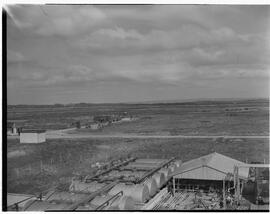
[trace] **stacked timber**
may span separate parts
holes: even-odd
[[[118,184],[112,188],[109,192],[108,194],[111,195],[115,195],[120,192],[122,191],[124,196],[129,196],[136,202],[143,203],[148,200],[150,196],[149,195],[149,191],[147,186],[139,184],[135,185],[128,185],[122,184]]]

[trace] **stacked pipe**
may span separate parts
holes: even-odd
[[[109,206],[106,206],[105,209],[111,209],[113,208],[117,210],[133,210],[134,208],[134,204],[135,204],[133,199],[129,196],[120,196],[110,201],[109,202]],[[93,199],[90,203],[91,203],[91,205],[98,207],[108,201],[112,196],[113,195],[107,195],[103,196],[98,196]]]
[[[158,173],[156,173],[152,176],[153,180],[154,178],[156,182],[158,188],[160,189],[165,183],[166,182],[164,173],[156,172]]]
[[[155,179],[153,178],[149,178],[142,183],[148,187],[150,197],[154,196],[158,190],[158,187]]]
[[[166,183],[169,179],[172,173],[171,169],[169,168],[163,168],[159,170],[159,172],[164,174],[165,180]]]
[[[124,196],[128,196],[132,198],[135,202],[142,203],[146,202],[150,197],[148,187],[144,185],[140,184],[134,185],[127,185],[120,183],[122,184],[118,184],[111,189],[108,194],[110,195],[114,195],[122,191]]]

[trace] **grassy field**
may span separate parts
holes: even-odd
[[[190,135],[269,135],[269,104],[268,100],[241,100],[237,101],[206,101],[186,103],[148,104],[82,104],[62,106],[55,105],[47,106],[8,106],[8,120],[22,120],[22,126],[26,128],[40,128],[49,130],[69,128],[73,122],[78,120],[82,123],[91,122],[94,115],[109,114],[114,114],[126,112],[138,118],[138,120],[110,125],[97,131],[92,131],[89,129],[80,129],[74,133],[87,132],[93,132],[97,134],[131,134],[154,135],[179,135],[183,134]],[[232,107],[249,107],[256,108],[256,111],[241,112],[229,117],[224,109]],[[205,125],[203,121],[209,121]]]
[[[107,138],[105,139],[59,139],[49,140],[45,143],[35,145],[21,144],[16,140],[9,139],[7,143],[7,184],[8,192],[23,193],[37,193],[53,186],[66,186],[74,175],[83,175],[92,174],[96,171],[91,168],[91,164],[118,158],[130,154],[134,156],[148,158],[169,158],[173,156],[184,161],[214,152],[214,151],[244,161],[269,161],[269,144],[267,139],[138,139]],[[183,134],[196,135],[269,135],[269,115],[268,111],[269,105],[268,100],[247,100],[227,101],[206,101],[187,103],[153,104],[92,104],[33,106],[8,106],[8,120],[15,120],[20,122],[23,127],[48,129],[52,130],[67,128],[75,121],[87,122],[91,121],[94,115],[111,114],[126,112],[138,118],[138,120],[111,125],[95,132],[95,134],[118,134],[167,135],[179,135]],[[257,110],[237,113],[233,116],[228,116],[224,110],[229,107],[251,107]],[[82,129],[75,132],[90,132],[90,129]],[[206,125],[201,121],[208,121]]]
[[[84,139],[77,139],[68,140],[60,139],[58,140],[48,140],[48,142],[34,145],[30,144],[21,144],[16,140],[8,140],[7,149],[8,147],[7,174],[7,188],[8,192],[23,193],[37,193],[45,190],[53,186],[62,186],[65,188],[70,183],[72,176],[80,174],[85,175],[95,173],[90,164],[97,162],[102,162],[120,157],[130,154],[137,157],[152,158],[169,158],[173,156],[184,161],[204,155],[208,154],[215,151],[239,160],[251,162],[252,161],[269,161],[269,144],[267,139],[240,139],[236,140],[232,139],[157,139],[108,139],[104,140]]]

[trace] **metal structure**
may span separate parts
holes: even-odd
[[[110,201],[111,201],[116,198],[120,196],[123,196],[123,191],[120,191],[120,192],[114,195],[106,201],[96,208],[96,210],[102,210],[104,207],[109,205]]]
[[[89,178],[87,177],[85,178],[85,182],[90,182],[88,181],[94,180],[103,175],[108,173],[113,170],[116,169],[120,168],[120,167],[125,165],[128,164],[128,163],[136,160],[136,158],[129,158],[129,159],[117,165],[112,167],[105,171],[93,176]]]
[[[239,203],[240,197],[242,193],[243,187],[243,181],[242,183],[239,177],[239,168],[252,168],[250,167],[257,168],[269,168],[270,170],[270,165],[268,164],[247,164],[245,165],[235,165],[234,168],[234,188],[236,189],[235,194],[235,198],[237,202],[238,203]],[[241,189],[240,187],[241,185]]]
[[[169,165],[171,162],[175,160],[175,157],[174,157],[170,159],[169,160],[162,163],[157,167],[146,173],[142,178],[138,179],[135,183],[137,183],[137,184],[142,182],[147,178],[154,174],[154,173],[158,171],[162,168]]]
[[[71,205],[66,207],[65,210],[71,211],[76,210],[76,208],[82,204],[84,204],[95,198],[97,196],[109,190],[117,184],[119,182],[114,182],[112,183],[111,183],[105,186],[99,190],[98,190],[95,192],[91,194],[79,201]]]
[[[15,211],[19,211],[19,204],[20,204],[33,198],[36,198],[36,196],[31,196],[27,198],[13,204],[8,206],[7,209],[10,210],[8,209],[13,209],[14,207]]]

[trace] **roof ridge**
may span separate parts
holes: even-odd
[[[203,165],[208,166],[209,162],[210,163],[214,156],[216,152],[213,152],[207,155],[202,156],[201,159],[202,159],[206,160],[205,163],[203,163]]]

